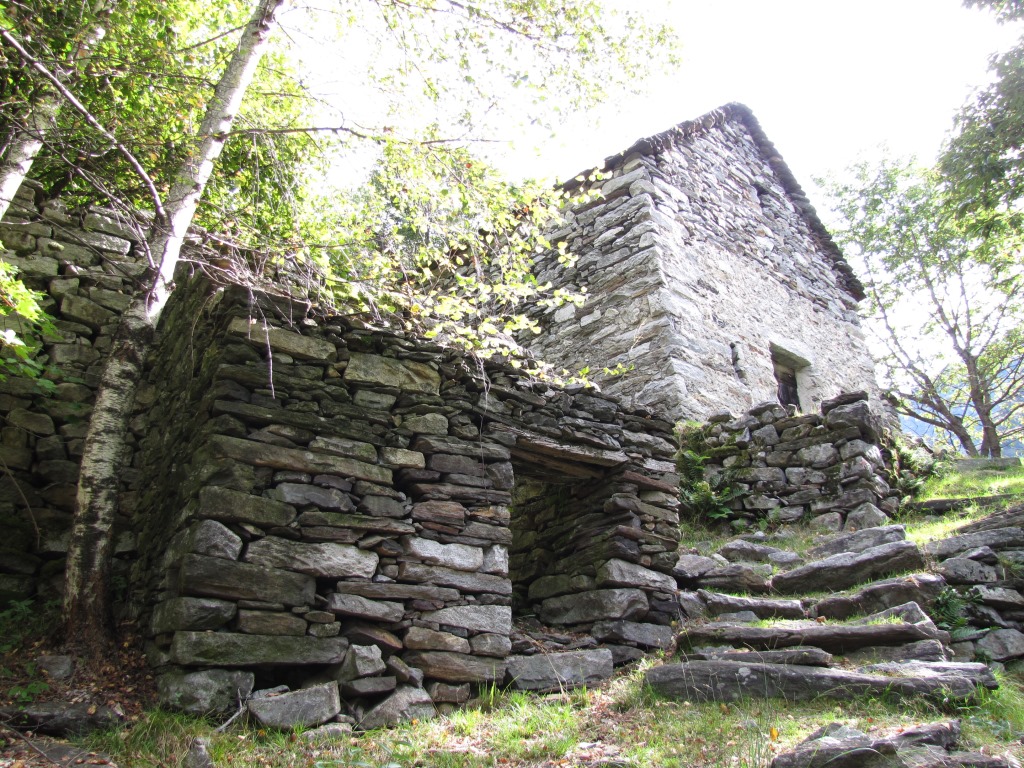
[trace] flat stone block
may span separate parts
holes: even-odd
[[[179,588],[182,594],[223,598],[234,600],[253,600],[271,603],[280,603],[291,606],[310,605],[314,602],[315,580],[310,576],[270,567],[231,561],[220,558],[197,555],[187,555],[183,558],[179,579]]]
[[[612,654],[608,649],[540,654],[529,656],[512,656],[508,658],[505,673],[505,684],[515,689],[545,692],[571,689],[610,678],[614,670]]]
[[[282,729],[314,726],[325,722],[339,713],[341,708],[338,684],[331,682],[282,694],[267,696],[254,696],[248,700],[248,710],[263,726]]]
[[[505,670],[505,663],[503,659],[479,657],[455,653],[436,651],[413,651],[405,654],[402,659],[410,666],[421,669],[427,678],[455,683],[470,682],[482,683],[502,680]]]
[[[274,636],[264,636],[217,632],[176,632],[171,647],[171,659],[175,663],[187,666],[234,666],[243,667],[270,664],[304,665],[311,664],[335,664],[341,662],[348,647],[348,641],[341,638],[329,638]]]
[[[342,378],[349,383],[393,387],[406,391],[437,394],[440,386],[440,374],[428,365],[419,362],[389,358],[361,353],[352,353]]]
[[[546,599],[542,602],[539,611],[542,620],[549,623],[568,625],[614,619],[634,619],[643,617],[650,610],[646,593],[638,589],[623,588],[596,590]]]
[[[350,545],[331,543],[318,543],[300,542],[269,536],[250,544],[244,557],[244,561],[265,566],[289,569],[321,578],[361,578],[368,579],[374,575],[379,561],[379,555]]]
[[[511,623],[512,615],[511,608],[507,606],[487,605],[479,606],[454,606],[424,613],[422,618],[426,621],[435,622],[474,631],[500,634],[508,636],[511,632]]]

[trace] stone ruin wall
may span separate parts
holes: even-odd
[[[527,639],[512,642],[511,616],[537,614],[549,625],[593,631],[621,662],[642,654],[642,628],[659,643],[678,611],[672,569],[679,534],[672,425],[581,387],[562,390],[521,380],[513,370],[470,363],[460,354],[349,318],[302,318],[306,307],[181,275],[183,284],[169,304],[130,425],[130,455],[125,457],[115,572],[120,618],[141,618],[150,631],[149,660],[161,672],[164,701],[188,707],[197,671],[206,686],[300,685],[330,676],[361,713],[393,691],[445,705],[465,700],[471,683],[504,679],[504,666],[537,650]],[[74,374],[46,398],[28,381],[10,378],[0,384],[4,459],[10,468],[0,497],[9,535],[0,551],[0,580],[4,600],[59,596],[84,433],[104,353],[141,270],[132,228],[98,208],[76,215],[22,193],[18,211],[3,224],[2,236],[29,285],[44,292],[62,337],[45,345],[46,358]]]
[[[731,489],[740,495],[729,503],[733,511],[732,518],[751,528],[763,519],[775,524],[804,523],[823,531],[853,531],[886,524],[899,505],[899,495],[890,489],[882,447],[882,419],[869,405],[866,393],[849,393],[823,403],[819,413],[799,414],[774,402],[766,402],[737,417],[727,411],[712,415],[704,428],[706,461],[704,475],[714,487]]]
[[[434,703],[461,703],[470,696],[470,683],[505,682],[505,657],[531,650],[512,645],[513,594],[517,591],[516,614],[538,614],[546,623],[589,631],[597,621],[607,623],[606,638],[624,660],[638,655],[636,644],[615,634],[620,624],[666,626],[678,615],[674,580],[670,575],[678,539],[676,483],[670,425],[586,391],[570,392],[530,383],[494,366],[483,372],[458,353],[367,326],[356,318],[328,318],[307,326],[287,329],[283,319],[295,309],[265,297],[253,307],[244,292],[228,288],[197,322],[190,308],[171,317],[164,336],[172,345],[187,337],[200,355],[160,356],[173,370],[153,369],[154,412],[190,416],[187,441],[155,433],[141,444],[140,463],[145,467],[166,461],[169,450],[178,452],[170,483],[156,485],[140,501],[150,521],[141,538],[149,543],[131,581],[150,588],[138,605],[153,607],[151,662],[181,670],[165,678],[164,699],[174,701],[182,672],[209,667],[254,670],[257,685],[336,680],[353,710],[361,712],[397,688],[425,690]],[[535,536],[518,542],[520,508],[512,502],[520,475],[560,489],[558,519],[526,526]],[[527,564],[531,558],[548,564],[543,578]],[[252,316],[264,317],[271,330],[249,323]]]
[[[551,252],[539,261],[539,280],[574,289],[585,288],[589,297],[583,307],[537,308],[534,313],[544,332],[530,344],[540,358],[559,361],[572,371],[587,367],[604,390],[676,418],[701,419],[727,409],[741,410],[775,397],[772,349],[796,368],[803,412],[814,413],[822,401],[846,391],[867,390],[876,400],[878,391],[856,310],[861,289],[790,174],[746,108],[733,104],[640,143],[605,164],[612,177],[591,186],[601,191],[599,199],[570,208],[566,225],[551,236],[552,241],[565,240],[577,263],[565,271]],[[601,374],[602,367],[633,366],[629,375],[611,379]]]
[[[31,380],[8,377],[0,382],[0,412],[5,420],[0,439],[0,457],[6,469],[0,477],[0,525],[5,533],[0,549],[0,604],[37,595],[46,600],[58,597],[63,585],[63,571],[74,507],[83,442],[102,366],[121,312],[127,307],[146,266],[134,251],[135,226],[100,209],[72,213],[59,201],[43,201],[38,188],[30,181],[21,188],[0,228],[4,260],[17,267],[26,285],[43,293],[42,307],[54,317],[59,338],[47,339],[40,360],[60,367],[66,374],[47,398]],[[135,555],[135,535],[129,523],[142,479],[129,460],[121,477],[120,514],[116,522],[115,581],[127,582],[127,561]],[[134,446],[142,430],[133,422],[129,443]],[[17,329],[15,316],[0,319],[11,324]]]
[[[682,609],[674,576],[679,518],[672,424],[645,407],[625,408],[613,397],[580,387],[561,389],[522,380],[514,370],[468,362],[461,354],[349,317],[307,317],[305,306],[186,274],[167,310],[130,425],[129,452],[124,461],[114,570],[120,618],[140,618],[148,629],[150,661],[160,673],[163,701],[198,712],[213,699],[195,700],[197,688],[217,689],[221,705],[255,686],[320,684],[344,697],[366,724],[390,721],[380,702],[398,700],[407,708],[456,705],[469,697],[472,684],[529,677],[521,664],[539,645],[512,629],[512,616],[585,633],[609,650],[608,663],[628,661],[671,641],[668,627]],[[84,434],[106,349],[144,269],[134,224],[100,208],[71,213],[58,202],[43,202],[29,184],[0,230],[10,260],[56,318],[60,338],[47,341],[43,359],[70,373],[47,398],[31,382],[12,378],[0,382],[0,411],[5,416],[0,452],[9,469],[0,483],[0,512],[9,535],[0,551],[0,600],[59,596]],[[718,461],[755,499],[775,493],[777,515],[792,515],[796,502],[760,475],[762,455],[746,447],[763,445],[772,422],[782,444],[817,438],[825,427],[811,418],[780,414],[776,405],[737,419],[717,417],[710,429]],[[821,512],[828,493],[853,491],[845,473],[833,484],[833,469],[821,468],[820,500],[806,514]],[[801,458],[780,469],[806,496],[817,475],[790,478]]]

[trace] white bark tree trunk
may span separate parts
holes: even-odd
[[[118,474],[126,448],[127,425],[145,361],[161,313],[174,288],[173,278],[182,243],[258,64],[267,47],[277,16],[289,0],[259,0],[234,52],[216,88],[199,131],[199,143],[189,159],[179,169],[165,204],[166,217],[156,223],[148,245],[157,268],[150,290],[137,296],[124,315],[102,376],[84,446],[74,521],[66,568],[64,615],[67,642],[89,655],[98,656],[109,647],[112,637],[109,585],[113,525],[117,508]]]
[[[6,214],[18,190],[29,173],[33,163],[44,143],[43,136],[52,127],[60,109],[61,103],[56,93],[48,87],[26,117],[25,124],[16,131],[5,157],[0,165],[0,219]]]
[[[53,128],[62,105],[61,96],[50,84],[43,82],[37,102],[31,105],[22,125],[16,130],[3,160],[0,164],[0,220],[5,215],[19,188],[29,174],[35,160],[44,144],[44,136]],[[61,69],[56,70],[58,77],[66,84],[88,58],[93,48],[105,35],[106,29],[105,25],[114,6],[112,1],[98,3],[84,34]]]

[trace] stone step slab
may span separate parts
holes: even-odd
[[[846,619],[856,615],[874,613],[898,605],[912,601],[923,607],[929,607],[937,596],[947,586],[945,581],[940,575],[929,573],[918,573],[910,575],[881,580],[867,585],[849,595],[833,595],[817,601],[810,607],[808,612],[811,617],[820,617],[832,619]]]
[[[925,547],[925,553],[937,560],[943,560],[976,548],[987,546],[997,551],[1004,549],[1016,549],[1024,546],[1024,528],[1018,527],[1006,527],[963,534],[927,543]]]
[[[844,700],[854,696],[890,695],[906,700],[923,697],[944,699],[948,697],[975,699],[980,682],[977,674],[951,670],[944,674],[910,677],[899,677],[888,674],[857,672],[829,668],[727,661],[693,661],[652,668],[645,673],[645,682],[660,694],[690,701],[730,702],[749,699],[782,698],[789,700],[807,700],[822,697]]]
[[[881,768],[894,768],[898,766],[917,768],[941,768],[956,766],[1009,766],[1006,760],[972,753],[952,752],[960,738],[960,726],[958,720],[947,723],[933,723],[916,726],[893,735],[880,737],[866,734],[848,726],[833,723],[815,732],[795,749],[777,756],[773,760],[769,768]],[[973,762],[979,757],[983,758],[981,762]]]
[[[771,566],[753,566],[741,563],[736,563],[724,566],[720,566],[703,574],[698,581],[699,585],[705,588],[717,591],[733,592],[764,593],[769,592],[769,578],[771,570]]]
[[[911,623],[889,623],[857,626],[820,624],[812,622],[792,622],[763,627],[722,623],[711,623],[687,628],[679,636],[679,644],[684,647],[698,647],[706,645],[730,645],[734,647],[745,647],[755,650],[770,650],[795,646],[813,646],[834,653],[844,653],[868,646],[890,646],[934,638],[936,632]]]
[[[801,619],[805,617],[804,606],[800,600],[790,599],[754,598],[711,592],[701,589],[697,593],[705,602],[709,615],[714,616],[742,611],[752,611],[759,619]]]
[[[918,660],[899,662],[884,662],[863,667],[862,672],[908,677],[938,679],[959,675],[972,679],[977,686],[992,690],[998,688],[998,682],[991,668],[987,664],[976,662],[960,662],[948,661],[934,662]]]
[[[610,650],[604,648],[591,650],[541,654],[529,656],[510,656],[507,660],[504,683],[513,689],[540,692],[549,692],[574,689],[610,678],[614,670],[612,654]]]
[[[717,660],[746,661],[767,664],[788,664],[802,666],[817,666],[828,667],[833,665],[833,655],[821,649],[808,646],[796,646],[779,650],[753,650],[726,648],[722,649],[700,649],[684,653],[686,661]]]
[[[937,662],[949,660],[946,649],[942,642],[936,639],[928,639],[896,646],[879,646],[867,647],[845,654],[846,661],[858,665],[885,662],[922,661]]]
[[[868,528],[850,533],[838,534],[830,537],[825,541],[807,550],[806,557],[814,559],[819,559],[846,552],[851,553],[860,552],[884,544],[906,540],[905,528],[901,525],[893,525]]]
[[[771,585],[775,591],[788,594],[826,590],[839,591],[893,572],[921,569],[925,564],[920,550],[914,543],[906,541],[898,541],[870,548],[858,553],[840,553],[773,577]]]

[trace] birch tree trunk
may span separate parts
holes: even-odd
[[[27,114],[22,124],[16,128],[0,166],[0,219],[5,215],[19,188],[29,174],[34,161],[44,144],[44,137],[53,127],[62,105],[62,97],[50,84],[43,82],[37,102],[29,105]],[[89,19],[84,33],[71,52],[63,66],[55,70],[58,76],[65,84],[72,79],[97,43],[105,36],[107,21],[114,7],[114,1],[97,3],[93,18]]]
[[[266,50],[278,14],[289,0],[259,0],[216,89],[199,130],[198,143],[190,158],[180,168],[165,202],[165,217],[156,223],[148,244],[156,269],[150,289],[137,295],[123,316],[101,378],[84,448],[73,527],[66,568],[64,614],[67,644],[92,657],[101,656],[113,639],[109,586],[110,567],[113,545],[112,529],[117,508],[118,476],[126,450],[127,425],[141,377],[143,364],[153,339],[157,321],[174,287],[173,278],[182,243],[261,57]]]

